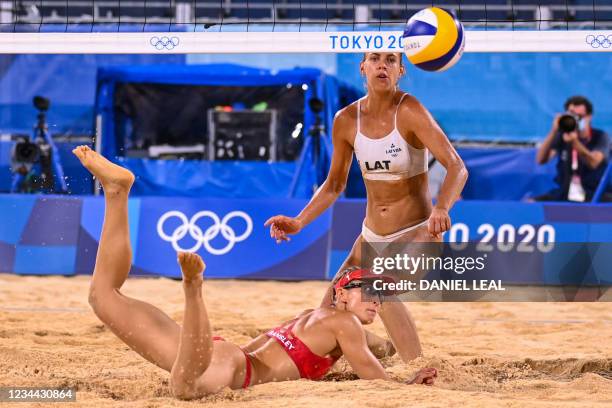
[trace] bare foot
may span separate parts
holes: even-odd
[[[205,263],[199,255],[195,253],[183,252],[178,252],[178,260],[183,276],[183,282],[190,282],[200,280],[202,279],[202,275],[206,267]]]
[[[122,191],[129,192],[134,180],[134,175],[128,170],[111,162],[87,146],[78,146],[72,151],[86,168],[99,180],[106,194],[122,192]]]

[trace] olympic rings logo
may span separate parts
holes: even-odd
[[[251,234],[253,227],[253,222],[249,215],[242,211],[233,211],[224,216],[222,219],[214,212],[205,210],[198,212],[188,220],[186,215],[179,211],[168,211],[160,217],[157,223],[157,231],[160,238],[167,242],[171,242],[175,251],[196,252],[203,246],[210,253],[214,255],[223,255],[229,252],[234,246],[238,242],[244,241]],[[237,217],[242,218],[246,223],[246,229],[242,234],[238,235],[228,224],[230,220]],[[170,234],[166,233],[163,228],[166,221],[173,216],[177,218],[183,223]],[[179,246],[179,242],[188,234],[197,242],[191,248],[183,248]],[[227,243],[223,248],[216,248],[212,247],[210,242],[217,237],[220,233]],[[210,218],[214,223],[204,231],[196,224],[198,220],[205,217]]]
[[[167,37],[165,36],[161,37],[157,37],[155,36],[150,39],[150,44],[154,47],[159,50],[164,50],[162,49],[171,50],[175,48],[175,47],[179,45],[180,41],[178,37]]]
[[[610,48],[612,45],[612,35],[610,35],[606,36],[601,34],[599,35],[592,35],[592,34],[586,36],[586,43],[590,45],[593,48]]]

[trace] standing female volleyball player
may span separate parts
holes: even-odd
[[[305,208],[295,218],[279,215],[268,219],[265,225],[271,227],[271,236],[279,242],[289,240],[288,235],[297,233],[332,205],[344,190],[354,151],[359,163],[367,191],[367,207],[361,233],[340,270],[361,263],[361,244],[365,242],[441,242],[441,234],[451,228],[449,210],[459,197],[467,179],[467,171],[461,159],[431,115],[416,98],[398,89],[398,81],[405,72],[400,53],[366,53],[360,65],[360,69],[367,82],[367,95],[337,113],[333,125],[332,135],[334,150],[328,177]],[[409,361],[422,353],[414,322],[401,302],[384,302],[380,315],[395,346],[404,361]],[[427,149],[446,168],[447,173],[434,207],[428,190],[427,169]],[[321,306],[329,306],[332,302],[332,286],[329,287]],[[341,278],[337,273],[334,282]]]

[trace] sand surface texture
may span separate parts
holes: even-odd
[[[78,407],[175,407],[199,406],[240,407],[463,407],[612,407],[612,303],[408,303],[419,328],[425,356],[407,366],[396,356],[383,360],[384,367],[396,379],[408,378],[418,367],[433,366],[439,369],[439,379],[435,387],[411,386],[390,382],[356,380],[345,360],[340,360],[325,381],[314,382],[305,380],[260,385],[245,391],[228,391],[193,402],[178,401],[171,397],[168,387],[168,374],[147,362],[117,339],[92,313],[87,303],[88,278],[22,277],[0,274],[0,386],[77,387],[77,403],[46,405]],[[215,333],[238,344],[244,344],[252,337],[305,309],[316,305],[326,286],[324,282],[283,283],[275,282],[211,281],[205,283],[206,302]],[[164,279],[129,279],[122,290],[126,294],[152,303],[177,320],[182,318],[183,298],[180,282]],[[383,325],[378,321],[370,328],[383,336]],[[43,406],[39,404],[4,404],[0,406]]]

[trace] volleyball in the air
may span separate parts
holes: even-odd
[[[418,68],[428,71],[444,71],[456,64],[460,59],[464,49],[465,38],[463,24],[450,12],[437,7],[431,7],[418,12],[410,18],[405,28],[403,36],[404,50],[408,60]]]

